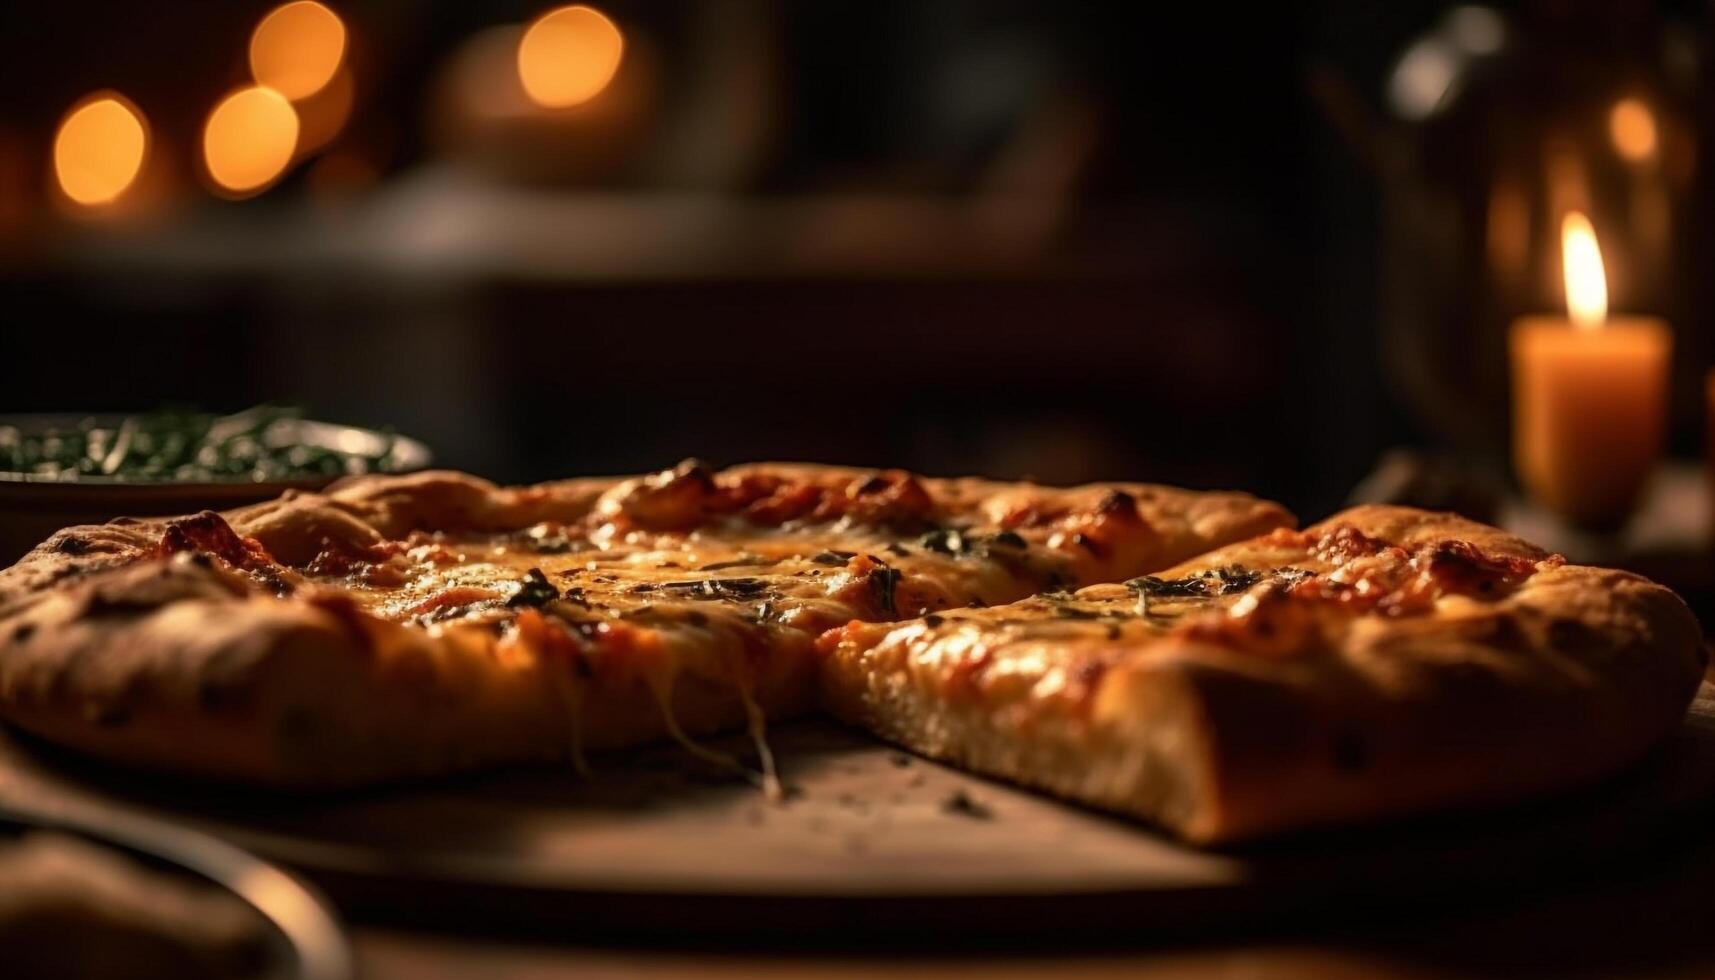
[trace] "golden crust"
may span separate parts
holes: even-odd
[[[432,635],[369,616],[341,601],[290,601],[244,594],[221,570],[183,558],[125,566],[50,592],[7,626],[13,635],[0,660],[0,702],[12,723],[74,748],[129,763],[245,782],[299,787],[352,785],[505,763],[572,759],[578,749],[603,750],[659,739],[669,734],[665,696],[674,722],[692,736],[743,725],[745,709],[718,651],[688,647],[677,651],[670,686],[659,689],[647,673],[633,670],[597,671],[581,689],[582,711],[568,711],[558,665],[485,630],[461,630]],[[772,718],[804,712],[813,688],[806,651],[769,659],[746,683],[755,703]]]
[[[1157,822],[1199,843],[1231,842],[1312,826],[1523,797],[1593,780],[1633,761],[1679,723],[1703,672],[1704,654],[1696,621],[1673,592],[1626,572],[1560,565],[1518,538],[1456,517],[1393,507],[1360,507],[1299,534],[1274,534],[1223,549],[1160,574],[1181,582],[1234,565],[1261,570],[1295,566],[1330,574],[1338,562],[1315,557],[1316,539],[1343,527],[1413,552],[1454,538],[1534,569],[1517,588],[1493,599],[1453,595],[1418,615],[1341,615],[1304,650],[1275,651],[1258,635],[1221,643],[1218,633],[1122,621],[1116,612],[1139,601],[1118,585],[1088,589],[1058,605],[1038,599],[981,614],[975,629],[955,620],[851,628],[831,650],[822,675],[824,704],[835,714],[917,750],[1084,802]]]
[[[730,640],[692,637],[639,662],[578,662],[587,675],[570,682],[564,652],[478,626],[424,631],[372,615],[311,578],[286,599],[269,594],[224,562],[160,553],[165,519],[66,529],[0,574],[0,715],[24,728],[84,751],[136,764],[243,781],[295,786],[345,785],[509,762],[566,759],[578,751],[620,747],[665,737],[674,722],[690,736],[742,726],[747,721],[747,695],[770,719],[801,713],[812,704],[814,659],[808,634],[784,628],[766,630],[767,657],[745,657],[745,676],[735,678]],[[610,507],[625,508],[657,478],[596,478],[508,488],[452,471],[344,480],[320,494],[294,493],[225,515],[233,531],[254,540],[284,565],[302,569],[324,553],[362,553],[419,531],[509,532],[546,522],[574,524]],[[1125,485],[1147,527],[1120,559],[1143,569],[1179,560],[1210,545],[1291,522],[1284,509],[1241,494],[1197,494],[1146,485]],[[1043,523],[1024,531],[1045,540],[1121,485],[1057,490],[966,479],[921,481],[938,512],[979,517],[1021,507]],[[845,486],[876,471],[760,463],[727,471]]]

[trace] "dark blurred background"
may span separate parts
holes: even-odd
[[[294,403],[332,420],[393,427],[429,442],[442,462],[510,481],[656,467],[693,453],[715,462],[788,457],[1070,481],[1109,477],[1252,489],[1314,516],[1337,505],[1390,445],[1433,444],[1460,461],[1505,472],[1505,371],[1499,331],[1513,314],[1560,304],[1558,293],[1499,286],[1482,272],[1507,244],[1499,179],[1536,125],[1585,112],[1599,144],[1618,99],[1644,105],[1650,141],[1613,165],[1641,217],[1612,249],[1615,304],[1669,316],[1680,334],[1675,447],[1697,444],[1698,371],[1707,366],[1707,165],[1695,151],[1708,127],[1710,8],[1703,4],[1551,2],[1488,6],[1324,0],[1299,4],[600,0],[625,42],[618,71],[598,95],[572,108],[542,107],[520,86],[520,37],[551,4],[326,0],[350,32],[336,80],[298,103],[298,142],[277,176],[238,191],[211,179],[201,140],[212,106],[252,78],[246,45],[272,3],[243,0],[151,4],[69,1],[7,6],[0,34],[0,412],[135,410],[171,403],[228,411],[263,401]],[[148,121],[148,154],[136,182],[111,204],[70,201],[54,157],[56,127],[82,98],[115,89]],[[244,131],[236,153],[268,137]]]

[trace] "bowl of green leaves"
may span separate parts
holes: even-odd
[[[97,523],[119,516],[155,516],[233,507],[276,497],[287,489],[317,490],[344,476],[406,472],[427,467],[432,456],[421,442],[393,433],[311,420],[296,408],[265,405],[228,415],[171,409],[135,415],[0,415],[0,562],[8,563],[61,527],[83,523]]]

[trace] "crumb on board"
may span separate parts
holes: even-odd
[[[908,754],[901,752],[894,752],[889,754],[889,760],[892,765],[898,768],[905,768],[910,766],[914,763],[914,759]]]
[[[942,801],[942,812],[954,815],[983,820],[992,819],[993,811],[990,807],[975,800],[964,789],[957,789]]]

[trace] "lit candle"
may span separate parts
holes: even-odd
[[[1660,453],[1664,436],[1668,361],[1672,342],[1669,327],[1661,318],[1607,315],[1607,284],[1597,240],[1589,219],[1574,211],[1562,223],[1562,254],[1569,319],[1546,315],[1520,317],[1510,331],[1514,408],[1514,459],[1522,483],[1535,499],[1573,524],[1598,528],[1616,527],[1629,515]]]

